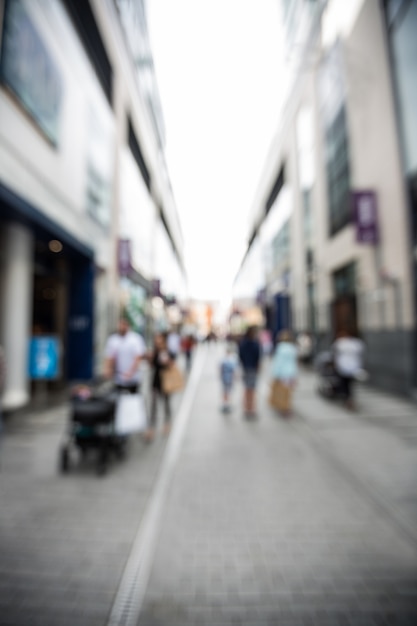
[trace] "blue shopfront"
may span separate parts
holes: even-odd
[[[275,295],[274,299],[275,311],[275,332],[278,333],[284,329],[292,329],[291,310],[291,303],[289,295],[285,293],[280,293]]]
[[[32,242],[31,285],[32,293],[28,301],[31,307],[29,314],[28,358],[28,374],[32,380],[44,379],[52,389],[64,385],[68,381],[92,378],[93,372],[93,341],[94,275],[95,271],[93,250],[39,210],[28,203],[5,186],[0,183],[0,232],[4,238],[12,224],[27,231]],[[4,318],[7,307],[2,307],[1,314]],[[42,369],[41,363],[45,364],[47,359],[49,366]]]

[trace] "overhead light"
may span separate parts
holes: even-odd
[[[58,253],[62,251],[63,247],[62,243],[58,240],[51,240],[48,245],[51,252]]]

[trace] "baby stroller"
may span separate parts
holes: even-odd
[[[333,359],[333,354],[329,351],[323,351],[317,355],[314,365],[319,377],[317,389],[319,394],[326,398],[333,399],[341,397],[341,389],[340,378],[335,369]]]
[[[71,462],[71,452],[76,447],[82,457],[86,457],[90,450],[94,450],[97,455],[97,471],[99,475],[104,474],[107,470],[109,460],[112,453],[120,459],[124,456],[128,437],[119,435],[115,432],[115,420],[118,395],[111,387],[105,386],[97,390],[85,385],[78,385],[72,390],[70,409],[70,418],[68,428],[67,439],[60,448],[59,457],[60,472],[65,473],[70,470]]]

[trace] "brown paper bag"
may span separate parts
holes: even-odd
[[[274,380],[271,382],[270,389],[269,402],[270,406],[281,412],[288,412],[291,408],[291,398],[292,390],[290,385],[285,385],[282,381],[278,380]]]
[[[162,389],[165,394],[170,394],[174,393],[183,389],[185,382],[183,374],[178,366],[174,363],[162,371]]]

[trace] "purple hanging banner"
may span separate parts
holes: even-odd
[[[378,213],[377,208],[377,197],[374,191],[368,190],[366,191],[357,191],[352,193],[353,216],[356,232],[356,242],[375,245],[379,243]]]
[[[131,269],[131,255],[130,240],[126,239],[119,239],[118,246],[118,270],[120,276],[127,276]]]

